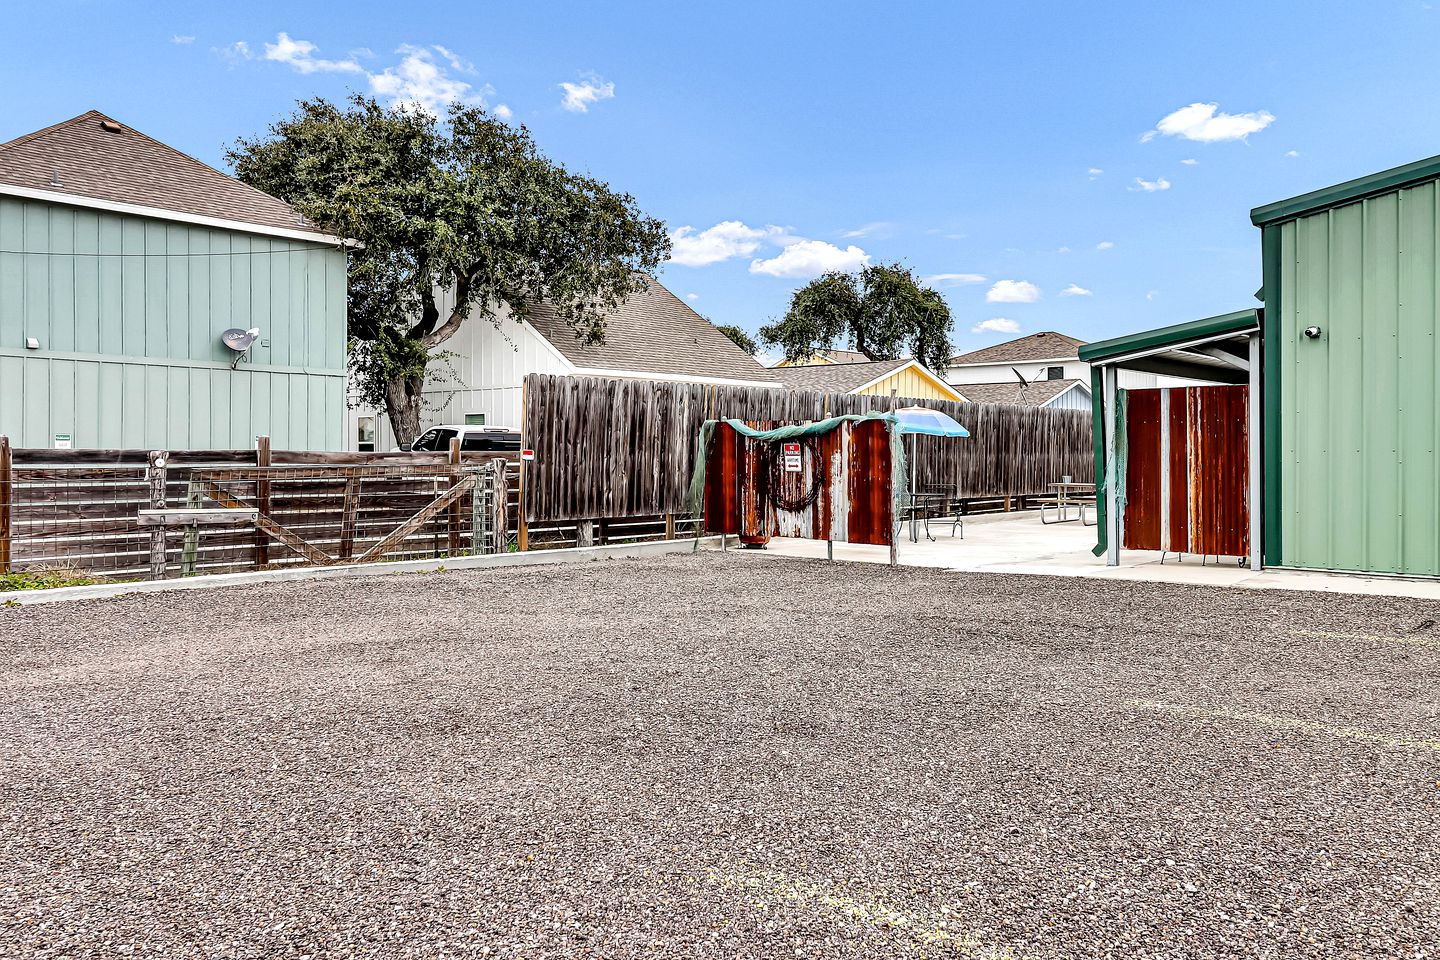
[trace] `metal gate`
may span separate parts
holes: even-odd
[[[1121,543],[1128,549],[1221,556],[1246,557],[1250,554],[1248,389],[1246,385],[1124,390],[1124,505]]]

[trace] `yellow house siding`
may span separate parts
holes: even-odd
[[[955,390],[937,382],[914,367],[910,367],[892,374],[877,383],[855,392],[860,395],[879,396],[889,396],[894,389],[898,397],[935,400],[956,400],[960,398]]]

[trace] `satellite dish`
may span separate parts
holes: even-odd
[[[1015,368],[1012,365],[1011,370],[1020,382],[1022,389],[1029,386],[1030,382]]]
[[[222,343],[237,355],[232,363],[232,370],[236,368],[260,334],[260,329],[257,327],[246,330],[238,328],[228,329],[221,334]]]

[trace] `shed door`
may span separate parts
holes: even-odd
[[[1249,556],[1248,459],[1248,387],[1242,385],[1133,390],[1125,391],[1125,493],[1122,546],[1130,549],[1240,557]]]

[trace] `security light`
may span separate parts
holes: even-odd
[[[1305,337],[1312,340],[1320,338],[1322,332],[1320,326],[1312,325],[1306,327],[1303,332]]]

